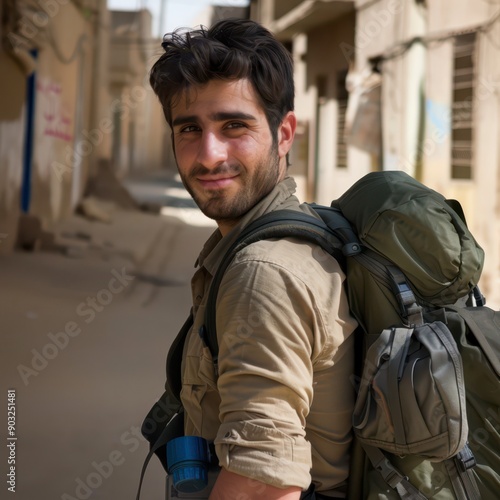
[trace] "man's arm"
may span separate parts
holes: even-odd
[[[283,489],[279,488],[263,483],[226,470],[223,467],[220,472],[210,496],[210,500],[236,500],[240,499],[249,500],[259,500],[263,498],[267,500],[299,500],[301,493],[301,488],[293,486]]]

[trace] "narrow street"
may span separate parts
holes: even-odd
[[[189,203],[178,185],[169,200],[171,217],[116,209],[111,213],[111,223],[96,222],[76,215],[61,224],[58,236],[62,252],[18,252],[0,259],[0,310],[4,340],[0,366],[3,399],[1,425],[4,447],[1,470],[4,480],[13,465],[14,498],[22,500],[134,499],[141,469],[148,447],[139,431],[143,418],[163,389],[166,352],[190,307],[190,281],[195,259],[203,242],[214,229]],[[155,458],[147,471],[142,498],[148,500],[164,500],[164,473]],[[141,202],[151,200],[158,191],[158,179],[140,182]],[[10,441],[7,434],[7,409],[14,410],[9,419]]]

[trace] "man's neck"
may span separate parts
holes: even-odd
[[[217,224],[220,232],[223,237],[227,235],[238,223],[240,219],[235,219],[237,220],[229,220],[217,221]]]

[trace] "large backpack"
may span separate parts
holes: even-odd
[[[200,333],[211,352],[217,370],[216,302],[218,289],[225,271],[238,251],[255,241],[272,238],[297,237],[313,242],[337,258],[345,272],[350,309],[360,325],[356,334],[356,374],[352,375],[358,391],[353,417],[354,438],[348,499],[497,499],[500,491],[500,313],[487,308],[477,286],[483,265],[483,252],[466,227],[459,203],[449,201],[401,171],[368,173],[329,207],[312,205],[319,218],[295,211],[280,211],[267,214],[247,226],[225,255],[210,287],[204,327]],[[173,428],[178,432],[183,409],[179,402],[181,349],[192,322],[190,317],[177,338],[167,360],[167,391],[148,414],[142,431],[152,444],[151,453],[157,453],[166,468],[163,447]],[[177,410],[176,425],[164,427],[172,412],[159,412],[164,421],[157,423],[158,405],[166,405]]]

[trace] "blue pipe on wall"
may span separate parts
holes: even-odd
[[[24,146],[23,169],[21,192],[21,210],[26,214],[29,210],[31,198],[32,163],[34,144],[35,113],[36,83],[36,70],[28,77],[26,93],[26,115],[25,138]],[[31,51],[31,55],[37,60],[38,50],[35,49]]]

